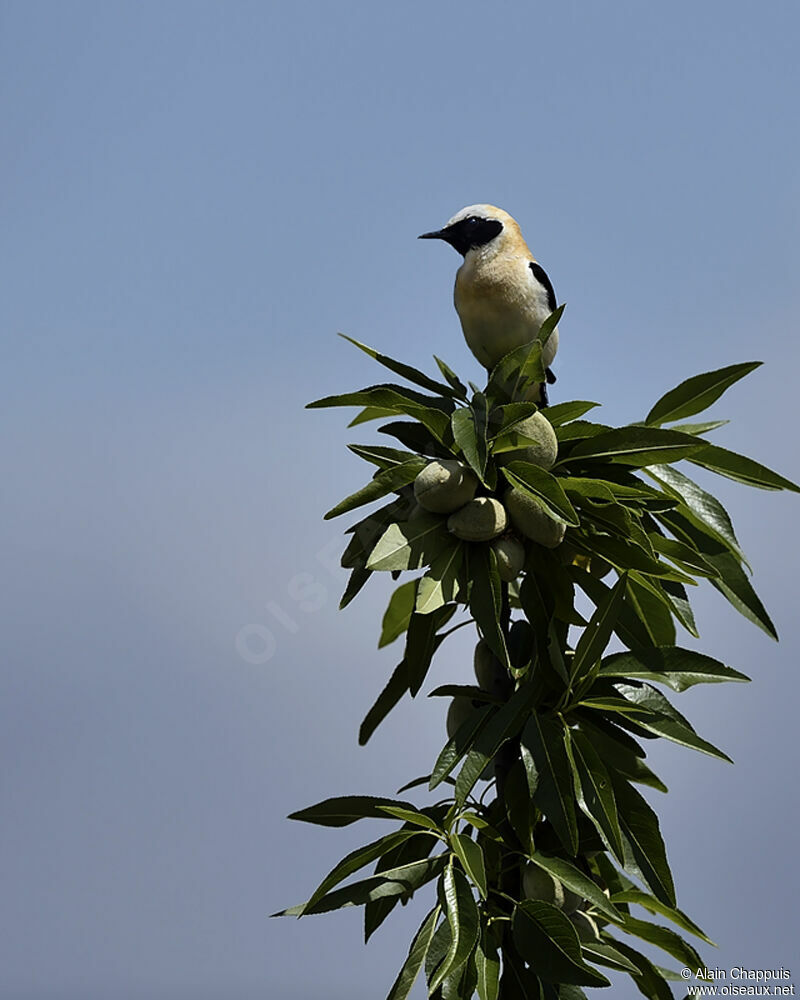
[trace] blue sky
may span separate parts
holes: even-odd
[[[413,3],[5,2],[0,5],[0,104],[4,129],[0,399],[4,417],[0,522],[4,570],[0,702],[2,995],[17,998],[126,998],[377,997],[388,991],[419,914],[404,911],[363,949],[357,912],[299,921],[269,921],[266,914],[304,898],[321,875],[367,831],[327,831],[285,822],[286,813],[333,793],[387,793],[428,768],[443,739],[443,708],[433,700],[404,704],[365,750],[355,746],[358,723],[396,661],[397,650],[374,651],[387,586],[338,614],[340,527],[320,515],[365,476],[344,443],[373,436],[345,431],[345,414],[303,411],[306,400],[381,379],[380,370],[334,335],[337,329],[428,369],[435,351],[469,379],[480,373],[462,341],[450,294],[458,258],[446,246],[415,241],[469,202],[490,201],[513,213],[566,305],[554,399],[601,399],[608,422],[637,420],[663,391],[694,372],[753,358],[766,363],[713,411],[732,420],[717,440],[800,478],[793,418],[797,391],[800,241],[796,48],[800,17],[794,3]],[[798,640],[795,588],[797,498],[719,483],[783,641],[777,647],[709,592],[696,597],[702,648],[754,677],[754,683],[686,693],[680,702],[704,735],[731,753],[735,768],[667,746],[651,757],[672,791],[657,801],[683,906],[721,945],[708,962],[759,968],[797,963],[796,726]],[[435,683],[465,680],[471,640],[460,637],[436,664]],[[240,655],[243,633],[275,645],[270,659]]]

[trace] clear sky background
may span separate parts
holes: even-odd
[[[372,427],[346,432],[346,412],[304,412],[306,400],[382,379],[381,370],[334,335],[338,329],[430,370],[434,351],[470,379],[481,375],[463,343],[450,292],[458,257],[446,246],[415,241],[469,202],[490,201],[513,213],[566,305],[553,399],[600,399],[608,422],[639,420],[662,392],[693,373],[750,358],[766,362],[712,411],[733,420],[717,440],[800,478],[796,425],[800,328],[799,9],[793,2],[436,3],[57,2],[0,2],[2,357],[0,684],[0,996],[15,1000],[375,999],[387,993],[421,912],[402,910],[363,948],[358,910],[296,922],[269,920],[268,913],[306,898],[320,876],[371,829],[332,831],[286,822],[286,813],[336,793],[388,794],[429,767],[443,740],[443,705],[435,699],[404,703],[364,750],[356,746],[357,727],[400,653],[374,650],[389,586],[382,581],[343,613],[335,611],[345,574],[336,568],[344,523],[322,523],[321,514],[368,473],[343,445],[375,438]],[[754,683],[691,691],[678,700],[702,734],[731,753],[735,768],[672,746],[652,748],[651,761],[672,789],[658,807],[683,906],[720,944],[709,965],[792,968],[800,986],[797,841],[798,498],[718,482],[783,640],[777,646],[705,588],[696,597],[702,648],[752,676]],[[465,681],[473,642],[461,632],[435,663],[433,683]]]

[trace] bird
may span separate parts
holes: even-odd
[[[480,363],[490,371],[509,352],[535,339],[542,324],[557,307],[555,292],[547,274],[528,248],[516,219],[503,210],[488,204],[474,204],[461,209],[439,230],[421,234],[419,239],[442,239],[465,258],[455,276],[454,301],[467,345]],[[558,331],[556,327],[544,345],[542,359],[548,384],[556,381],[551,368],[558,347]],[[526,397],[547,406],[547,387],[543,382]]]

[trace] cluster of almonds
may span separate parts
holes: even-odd
[[[420,511],[448,515],[447,528],[455,536],[468,542],[491,542],[496,555],[499,575],[506,583],[517,578],[525,563],[525,550],[518,534],[552,550],[564,539],[565,525],[553,520],[534,496],[510,485],[500,497],[476,494],[480,482],[468,466],[456,459],[432,461],[421,470],[414,483],[414,492]],[[558,445],[554,430],[545,416],[539,411],[520,423],[516,429],[518,436],[527,442],[523,447],[503,452],[494,458],[500,467],[512,461],[525,461],[549,471],[556,461]]]

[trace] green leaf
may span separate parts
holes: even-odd
[[[468,390],[450,367],[441,359],[434,355],[434,358],[440,371],[459,399],[466,400],[468,397]]]
[[[430,396],[394,384],[380,384],[358,391],[322,398],[306,405],[309,409],[351,406],[375,408],[385,411],[386,415],[395,414],[411,416],[420,422],[441,442],[446,440],[450,430],[449,416],[454,407],[453,400]]]
[[[451,845],[466,873],[477,888],[482,898],[487,899],[487,882],[484,858],[482,849],[479,844],[465,834],[453,833],[450,839]]]
[[[778,635],[774,624],[748,579],[734,557],[726,552],[707,556],[720,573],[719,578],[711,580],[712,585],[723,594],[735,609],[777,641]]]
[[[521,399],[528,387],[546,382],[545,370],[542,361],[542,345],[538,340],[534,340],[510,352],[501,359],[491,372],[486,393],[493,397],[513,401]]]
[[[305,912],[312,912],[315,905],[321,899],[333,888],[352,874],[374,861],[389,850],[398,846],[412,836],[418,836],[419,832],[409,831],[397,831],[372,842],[351,852],[336,865],[323,880],[311,896],[305,905]]]
[[[411,460],[377,473],[371,481],[355,493],[341,501],[323,515],[325,520],[333,518],[381,498],[412,483],[425,464],[425,460],[416,456]]]
[[[610,773],[619,815],[625,856],[625,869],[642,880],[658,899],[670,906],[675,906],[675,890],[656,814],[641,795],[624,779],[619,777],[612,769]]]
[[[438,629],[448,622],[457,609],[453,604],[441,607],[430,613],[422,615],[415,612],[412,616],[408,629],[404,659],[407,665],[410,693],[414,698],[422,687],[435,651],[444,639],[443,635],[437,635]]]
[[[620,951],[636,966],[639,971],[638,975],[631,977],[639,992],[650,1000],[674,1000],[672,992],[667,982],[649,959],[628,945],[611,938],[616,949]]]
[[[582,941],[582,952],[591,961],[615,970],[637,975],[639,970],[619,951],[607,941],[589,940],[591,941]]]
[[[404,1000],[408,997],[422,967],[429,949],[442,908],[437,904],[426,916],[412,941],[407,958],[388,995],[387,1000]]]
[[[372,574],[372,572],[357,566],[352,571],[348,579],[348,582],[339,604],[339,609],[342,610],[355,598]]]
[[[572,923],[556,906],[539,900],[526,900],[516,906],[512,920],[512,930],[515,947],[521,956],[531,964],[540,978],[548,982],[592,986],[608,986],[611,982],[607,978],[582,961],[580,943]]]
[[[364,719],[359,730],[358,745],[365,745],[377,727],[400,700],[409,689],[409,672],[405,659],[398,664],[389,681]]]
[[[548,856],[540,852],[535,852],[529,855],[531,861],[555,878],[573,892],[588,900],[599,910],[613,920],[619,920],[622,916],[595,883],[576,867],[564,859]]]
[[[667,787],[650,769],[643,761],[644,751],[627,735],[608,722],[605,729],[594,726],[588,718],[581,716],[580,723],[581,731],[585,731],[589,737],[592,745],[604,761],[628,779],[653,788],[664,793],[668,791]],[[630,740],[642,756],[640,756],[623,741]]]
[[[636,724],[653,733],[685,747],[691,748],[728,762],[733,763],[729,757],[710,743],[699,736],[682,716],[676,712],[665,697],[648,685],[636,686],[618,683],[613,687],[630,703],[648,710],[650,714],[636,715]],[[671,717],[666,713],[670,710],[677,717]]]
[[[720,542],[743,560],[744,556],[738,542],[729,516],[720,502],[682,473],[667,465],[655,465],[644,470],[648,475],[659,483],[669,494],[682,501],[687,514],[700,529]]]
[[[763,363],[758,361],[728,366],[717,370],[697,375],[682,382],[659,399],[650,411],[646,419],[647,425],[660,424],[686,418],[701,412],[710,406],[732,385]]]
[[[547,417],[553,427],[558,427],[582,416],[600,404],[588,401],[570,401],[552,405],[547,408]]]
[[[395,438],[415,453],[440,459],[453,459],[453,452],[434,437],[429,429],[421,422],[409,420],[393,421],[378,428],[378,432]]]
[[[446,977],[451,976],[463,966],[477,943],[480,932],[480,923],[478,909],[466,878],[462,872],[449,864],[444,873],[444,892],[447,916],[451,937],[448,952],[429,983],[429,992],[433,993]]]
[[[479,708],[466,719],[450,739],[440,753],[434,766],[429,785],[431,791],[438,786],[452,771],[458,763],[469,751],[478,733],[487,721],[496,711],[495,705],[486,705]]]
[[[412,453],[405,450],[376,445],[366,445],[348,444],[347,448],[353,453],[382,470],[388,469],[418,457]]]
[[[643,920],[638,919],[626,914],[622,918],[612,921],[626,932],[660,948],[678,960],[686,967],[693,969],[701,968],[705,965],[699,953],[675,932],[668,928]]]
[[[503,630],[499,624],[502,610],[501,587],[494,550],[490,546],[476,544],[469,547],[467,571],[472,582],[469,600],[471,613],[491,650],[506,669],[511,668]]]
[[[521,741],[530,754],[529,758],[524,758],[534,801],[546,815],[568,853],[574,856],[578,849],[578,836],[572,776],[566,745],[566,727],[562,721],[551,716],[544,716],[533,712],[523,731]]]
[[[437,876],[444,866],[445,855],[439,855],[434,858],[413,862],[337,889],[325,895],[311,908],[305,903],[274,915],[298,916],[325,913],[344,907],[363,905],[383,898],[407,894],[414,891]]]
[[[595,665],[600,660],[618,620],[625,597],[627,585],[627,576],[622,574],[605,600],[597,608],[581,635],[575,648],[571,672],[573,682],[577,687],[585,677],[590,675]]]
[[[374,406],[366,406],[347,424],[348,428],[378,419],[382,419],[395,414],[395,410],[391,408],[378,407]]]
[[[464,543],[451,537],[451,544],[440,552],[433,560],[429,570],[419,581],[416,603],[416,611],[420,614],[427,614],[455,600],[459,593],[459,573],[463,559]]]
[[[729,681],[749,681],[750,678],[717,660],[695,651],[675,646],[646,648],[612,654],[604,659],[600,671],[601,676],[616,677],[626,677],[663,683],[677,692],[681,692],[696,684]]]
[[[578,804],[580,808],[594,825],[604,842],[620,863],[624,863],[623,848],[615,798],[610,778],[601,756],[584,733],[576,729],[570,731],[570,740],[567,747],[571,750]]]
[[[435,393],[447,396],[457,395],[451,387],[429,377],[420,371],[404,363],[395,360],[387,356],[343,333],[337,334],[352,344],[385,367],[409,381]]]
[[[675,643],[676,633],[672,615],[672,605],[668,603],[663,592],[647,585],[644,578],[632,572],[629,577],[629,587],[628,598],[632,607],[650,638],[649,646],[671,645]],[[636,646],[641,644],[635,641],[625,645]]]
[[[681,569],[691,574],[707,577],[719,577],[719,571],[705,557],[692,547],[682,542],[667,538],[657,532],[653,532],[648,535],[655,550],[673,562]]]
[[[504,743],[518,733],[530,712],[535,692],[532,685],[524,685],[516,691],[506,703],[493,714],[485,726],[479,732],[456,779],[455,797],[457,805],[462,806],[486,766],[494,757]]]
[[[669,906],[648,893],[636,888],[632,888],[613,893],[612,902],[621,904],[632,903],[640,905],[651,912],[656,913],[669,919],[684,930],[699,937],[710,945],[714,946],[714,942],[682,911],[674,907]]]
[[[685,433],[692,434],[696,436],[702,435],[710,432],[728,424],[730,420],[713,421],[697,423],[675,424],[671,429]]]
[[[504,449],[498,448],[498,442],[523,421],[539,411],[540,407],[537,403],[526,401],[520,401],[497,406],[491,410],[489,417],[490,427],[494,444],[492,450],[494,454]]]
[[[482,393],[475,393],[469,407],[456,409],[451,416],[451,423],[454,439],[461,450],[466,461],[483,482],[485,476],[488,454],[488,406],[486,398]]]
[[[312,806],[288,815],[289,819],[320,825],[334,827],[343,827],[364,818],[387,818],[381,807],[392,806],[414,810],[413,804],[399,800],[369,796],[342,796],[324,800]]]
[[[407,630],[416,602],[417,580],[412,580],[399,586],[393,593],[383,618],[378,648],[382,648],[394,641]]]
[[[558,480],[545,470],[533,464],[522,461],[513,461],[503,468],[503,473],[511,485],[519,488],[524,492],[535,496],[543,502],[547,513],[555,520],[573,526],[579,526],[579,518]]]
[[[447,531],[443,519],[432,515],[423,515],[408,522],[396,522],[389,525],[381,536],[371,553],[366,564],[367,569],[381,571],[414,570],[430,564],[445,549],[452,545],[452,537]]]
[[[410,838],[385,854],[376,862],[375,871],[376,875],[428,857],[439,842],[435,837],[418,835]],[[383,923],[398,904],[407,902],[413,893],[413,889],[405,895],[397,895],[389,897],[383,897],[365,904],[364,913],[364,939],[366,944],[372,935]]]
[[[499,996],[500,964],[497,948],[488,930],[484,927],[476,949],[475,956],[478,977],[477,982],[477,989],[480,1000],[498,1000]]]
[[[436,832],[443,832],[442,828],[437,822],[427,815],[416,810],[393,806],[384,806],[379,808],[388,815],[402,820],[406,823]]]
[[[629,594],[621,611],[617,623],[614,627],[615,632],[623,643],[629,647],[643,647],[659,643],[652,636],[630,599]],[[609,594],[611,589],[603,582],[577,566],[569,566],[570,575],[595,605],[599,607]]]
[[[693,455],[710,446],[688,434],[659,428],[630,425],[605,432],[577,444],[565,459],[558,461],[557,466],[565,462],[572,463],[577,460],[595,462],[599,461],[614,462],[635,467],[641,467],[663,462],[673,462]]]
[[[742,483],[767,490],[788,490],[794,492],[800,492],[799,486],[763,465],[751,459],[718,446],[706,445],[700,452],[691,456],[690,461],[713,472]]]

